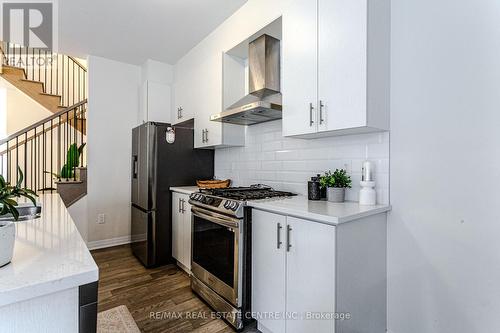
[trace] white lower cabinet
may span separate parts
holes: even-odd
[[[284,216],[265,212],[257,210],[253,210],[252,217],[252,311],[258,315],[257,319],[259,324],[259,329],[265,332],[264,326],[267,330],[276,333],[285,333],[285,321],[278,318],[274,318],[269,315],[272,313],[285,314],[285,296],[286,292],[285,283],[285,271],[286,251],[284,248],[284,231],[286,227],[286,217]]]
[[[308,314],[328,313],[333,314],[335,310],[335,259],[335,227],[262,211],[254,210],[252,218],[252,311],[256,314],[260,329],[265,332],[281,333],[318,332],[334,332],[334,320],[311,320]]]
[[[191,206],[188,202],[189,196],[183,193],[173,192],[172,195],[172,255],[183,267],[189,271],[191,268]]]
[[[338,332],[383,333],[386,329],[386,213],[362,218],[347,223],[333,225],[252,209],[252,313],[258,324],[259,330],[265,333],[331,333]]]

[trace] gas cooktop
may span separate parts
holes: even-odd
[[[223,198],[241,201],[253,200],[270,198],[275,197],[281,197],[292,196],[297,195],[293,193],[281,191],[277,191],[272,188],[271,187],[259,184],[260,185],[253,185],[249,187],[234,187],[218,189],[204,189],[199,191],[202,193]]]
[[[275,190],[271,187],[259,184],[248,187],[237,187],[218,189],[200,189],[200,191],[191,194],[189,202],[193,205],[199,207],[212,210],[224,214],[243,218],[243,210],[248,200],[266,199],[266,198],[294,196],[294,193]]]

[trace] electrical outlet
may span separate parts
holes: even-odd
[[[97,223],[100,224],[105,224],[106,220],[106,218],[105,214],[101,213],[102,214],[98,214],[97,219]]]

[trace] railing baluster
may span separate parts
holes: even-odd
[[[10,178],[11,158],[9,147],[9,141],[7,141],[7,171],[6,175],[7,179],[7,182],[10,182]]]
[[[51,140],[50,159],[50,184],[51,192],[53,192],[53,178],[52,173],[54,172],[53,167],[53,148],[54,150],[53,143],[53,138],[54,130],[53,123],[53,119],[50,120],[51,136]]]
[[[34,135],[33,139],[34,149],[34,187],[35,191],[37,191],[37,130],[35,126],[34,131]]]
[[[38,55],[37,59],[36,64],[38,68],[38,81],[42,81],[40,80],[41,76],[40,60],[40,52],[41,52],[39,48],[38,51]]]
[[[42,181],[42,187],[45,188],[46,186],[46,177],[44,171],[46,167],[46,141],[45,124],[42,124],[42,145],[43,143],[42,152],[42,161],[43,165],[41,169],[41,175],[43,176]]]
[[[72,60],[72,105],[76,104],[75,103],[75,64]]]
[[[24,144],[24,166],[25,184],[24,188],[28,187],[27,186],[27,174],[28,176],[27,169],[27,148],[28,136],[26,131],[25,135]]]
[[[58,119],[59,122],[58,127],[58,168],[59,172],[62,170],[61,159],[61,128],[62,124],[61,121],[61,116],[59,116]],[[59,181],[61,180],[60,173],[57,174],[59,174]]]
[[[19,170],[17,166],[19,165],[19,160],[18,139],[19,138],[17,135],[16,140],[16,149],[15,147],[16,151],[16,177],[15,182],[16,180],[16,183],[19,178]]]
[[[47,52],[45,49],[44,64],[44,87],[45,93],[48,93],[47,84]]]
[[[34,158],[33,143],[33,138],[35,137],[32,137],[30,141],[31,153],[30,163],[31,165],[31,171],[30,184],[31,184],[30,188],[33,188],[34,171],[35,169],[33,163]]]

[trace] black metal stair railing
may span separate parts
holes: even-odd
[[[35,191],[55,191],[55,181],[66,180],[77,180],[76,169],[85,165],[86,158],[85,153],[87,100],[85,99],[50,116],[0,141],[0,172],[8,182],[12,183],[18,179],[20,170],[24,175],[24,186]]]
[[[54,53],[49,51],[0,41],[0,48],[2,60],[2,65],[15,67],[23,69],[25,73],[26,79],[43,83],[44,89],[44,93],[61,96],[61,105],[67,107],[75,104],[87,98],[87,90],[86,86],[87,78],[87,69],[76,58],[66,55]]]

